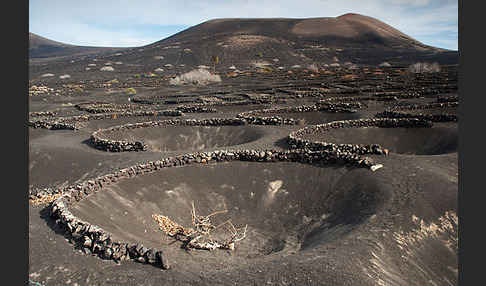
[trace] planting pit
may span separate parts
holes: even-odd
[[[82,125],[85,130],[90,131],[95,131],[97,130],[130,123],[138,123],[150,121],[165,120],[173,119],[175,117],[159,115],[157,116],[119,116],[107,119],[101,119],[91,120],[84,122],[77,123]]]
[[[256,110],[260,109],[269,108],[271,107],[271,105],[265,104],[249,104],[247,105],[220,105],[210,106],[210,107],[215,109],[220,113],[231,113],[231,114],[244,112]]]
[[[195,264],[209,268],[214,267],[222,268],[247,263],[247,259],[255,259],[270,256],[276,258],[308,250],[340,237],[371,215],[375,213],[384,200],[382,187],[368,169],[351,169],[344,167],[321,167],[302,163],[280,162],[266,163],[233,161],[224,163],[166,168],[150,173],[119,181],[93,194],[73,205],[70,209],[74,215],[111,233],[115,240],[141,243],[147,247],[162,249],[174,265],[180,269],[191,268]],[[153,213],[162,215],[185,227],[191,227],[191,209],[193,200],[197,214],[206,215],[223,209],[229,212],[212,217],[212,224],[217,225],[229,219],[237,227],[249,226],[245,238],[238,242],[233,252],[218,250],[187,253],[181,249],[182,242],[176,242],[160,229],[152,217]],[[213,231],[216,239],[226,234],[222,231]]]
[[[404,154],[427,155],[437,155],[455,152],[458,150],[458,135],[457,124],[453,123],[434,123],[434,126],[430,128],[381,128],[377,127],[357,128],[339,128],[320,133],[312,134],[305,134],[300,138],[315,141],[331,142],[337,144],[362,144],[366,145],[373,144],[378,144],[394,153]]]
[[[177,151],[184,150],[197,151],[209,148],[214,148],[226,146],[233,146],[247,143],[255,141],[262,137],[264,133],[262,129],[256,126],[165,126],[161,127],[156,127],[138,128],[119,130],[107,132],[102,136],[106,139],[121,141],[121,140],[130,141],[143,141],[151,151],[158,152]]]
[[[336,113],[332,112],[314,111],[309,112],[297,112],[281,113],[277,113],[274,115],[284,118],[291,118],[297,120],[303,120],[303,124],[311,125],[320,124],[326,123],[334,121],[348,120],[357,119],[360,117],[357,113],[342,113],[338,112]]]

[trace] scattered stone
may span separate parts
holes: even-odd
[[[383,165],[381,164],[375,164],[377,165],[372,165],[370,168],[370,170],[374,172],[375,171],[383,167]]]

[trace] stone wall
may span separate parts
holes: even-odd
[[[145,111],[141,110],[142,111],[122,111],[114,113],[106,113],[86,114],[74,116],[55,118],[57,119],[47,119],[29,120],[28,126],[35,128],[58,129],[78,130],[76,123],[79,122],[84,122],[92,120],[112,119],[118,117],[124,117],[147,116],[147,117],[154,116],[181,116],[185,114],[180,111],[176,110]]]
[[[430,109],[451,108],[456,108],[458,107],[458,103],[457,101],[453,102],[440,102],[424,104],[412,104],[397,106],[391,109],[392,110],[396,111],[413,110],[425,110]]]
[[[334,104],[328,103],[322,104],[294,106],[277,108],[271,108],[267,109],[255,110],[239,113],[236,117],[244,119],[250,124],[265,125],[294,125],[299,124],[299,120],[291,118],[285,118],[278,116],[260,116],[263,114],[276,114],[300,112],[313,112],[317,111],[326,112],[337,112],[352,113],[357,112],[352,108],[361,108],[361,105],[359,103],[355,104],[339,103]]]
[[[459,100],[457,95],[452,95],[454,96],[440,96],[437,98],[437,102],[441,103],[452,102],[458,102],[458,100]]]
[[[57,224],[65,230],[67,236],[74,245],[83,249],[84,253],[95,255],[103,259],[109,259],[117,261],[124,261],[128,260],[155,265],[164,269],[169,269],[170,267],[167,257],[161,249],[148,248],[139,243],[131,243],[115,241],[111,234],[98,227],[80,219],[74,216],[68,208],[91,194],[101,191],[105,187],[125,178],[130,178],[143,174],[154,172],[164,168],[194,164],[202,164],[233,161],[278,162],[296,162],[321,165],[334,164],[348,165],[373,169],[374,164],[372,160],[355,154],[345,154],[336,152],[301,150],[282,151],[276,150],[221,150],[212,152],[197,152],[140,164],[119,170],[111,174],[104,175],[63,189],[51,190],[52,193],[61,194],[58,198],[53,201],[49,208],[50,214]]]
[[[398,100],[398,97],[392,93],[384,93],[382,94],[376,93],[376,95],[362,96],[331,97],[329,98],[323,99],[318,102],[319,104],[326,103],[346,103],[355,102],[359,103],[361,101],[394,101]]]
[[[142,141],[112,140],[102,137],[110,132],[114,132],[122,130],[140,128],[148,128],[172,126],[231,126],[246,125],[247,123],[245,120],[236,118],[211,118],[209,119],[193,119],[177,120],[179,119],[169,120],[153,121],[122,125],[100,130],[93,133],[92,134],[89,139],[92,146],[100,150],[114,152],[137,151],[143,151],[147,150],[147,145]]]
[[[382,111],[384,112],[377,113],[374,117],[381,118],[395,118],[399,119],[410,118],[414,118],[435,122],[454,122],[458,121],[458,119],[457,115],[453,114],[434,114],[414,113],[410,113],[394,111]]]
[[[198,105],[194,104],[196,105],[182,105],[175,108],[175,110],[177,110],[186,113],[216,113],[217,111],[216,109],[208,107],[207,108],[204,104]]]
[[[87,103],[80,103],[75,105],[76,108],[81,111],[85,111],[91,113],[112,113],[140,109],[145,108],[139,105],[123,104],[105,103],[101,102],[97,103],[93,102]],[[184,113],[210,113],[217,112],[217,109],[207,107],[205,104],[192,104],[190,105],[181,105],[175,108],[176,111],[180,111]]]
[[[75,105],[75,108],[81,111],[85,111],[91,113],[112,113],[130,110],[130,109],[134,109],[134,106],[129,104],[118,104],[110,103],[94,102],[91,102],[87,103],[80,103]]]
[[[52,111],[39,111],[37,112],[29,112],[29,117],[42,117],[46,116],[47,118],[47,116],[51,117],[56,115],[56,112]]]
[[[28,125],[30,127],[37,128],[41,128],[53,130],[76,130],[77,128],[74,124],[56,121],[52,121],[44,119],[39,119],[37,120],[29,120]]]
[[[319,134],[327,132],[333,129],[342,128],[378,127],[382,128],[413,127],[423,127],[425,128],[432,127],[432,123],[425,120],[414,118],[399,119],[385,118],[375,118],[369,119],[348,120],[338,121],[317,125],[312,125],[290,133],[287,138],[289,146],[294,149],[299,149],[303,148],[313,150],[325,150],[333,152],[348,154],[357,154],[361,155],[366,154],[385,154],[389,153],[386,149],[377,144],[366,145],[358,144],[337,144],[328,142],[314,141],[301,138],[303,135],[310,134]]]
[[[445,108],[458,108],[458,102],[450,101],[444,101],[446,102],[441,102],[425,104],[414,104],[401,106],[397,106],[393,108],[376,114],[375,117],[380,118],[417,118],[422,120],[426,120],[434,122],[454,122],[458,121],[458,117],[456,114],[446,113],[442,113],[442,112],[434,114],[428,113],[423,113],[419,110],[426,110],[435,109],[439,110]],[[413,112],[418,111],[420,112]]]

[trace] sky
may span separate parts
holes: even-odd
[[[458,51],[458,0],[299,0],[203,0],[199,1],[191,0],[146,0],[142,1],[130,0],[86,0],[82,1],[66,0],[29,0],[29,31],[52,40],[69,44],[87,46],[120,47],[138,47],[156,42],[205,21],[217,18],[294,18],[335,17],[348,13],[355,13],[373,17],[428,45]]]

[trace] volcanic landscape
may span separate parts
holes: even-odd
[[[458,227],[457,206],[458,184],[458,52],[424,45],[379,20],[358,14],[347,14],[334,18],[286,19],[214,19],[152,44],[133,48],[76,47],[30,34],[29,85],[29,285],[456,285],[458,280]]]

